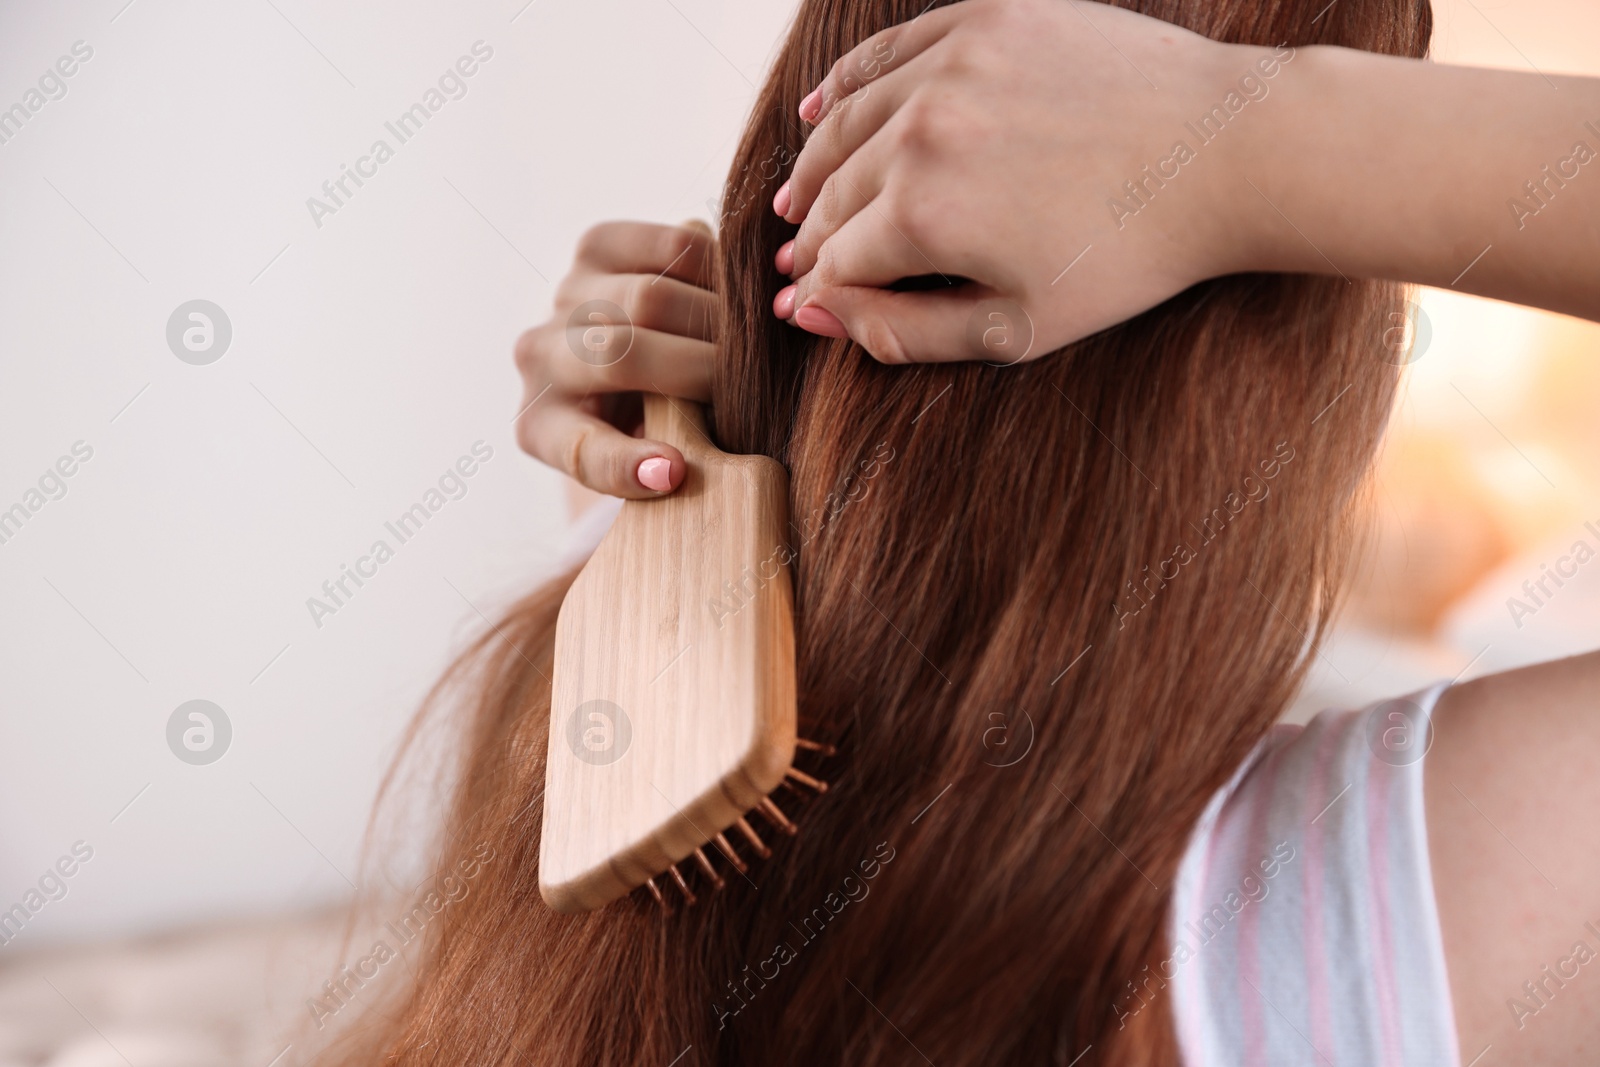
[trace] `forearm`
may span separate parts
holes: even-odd
[[[1238,209],[1254,268],[1382,278],[1439,286],[1600,320],[1600,79],[1445,66],[1330,47],[1301,48],[1277,90],[1282,95],[1245,150]]]

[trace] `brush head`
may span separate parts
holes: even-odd
[[[781,465],[767,457],[726,455],[713,447],[698,409],[689,402],[645,397],[645,436],[678,446],[688,463],[684,483],[669,497],[625,502],[615,522],[569,590],[557,621],[540,867],[540,894],[558,912],[596,909],[669,870],[756,809],[790,769],[796,745],[793,612],[787,533],[787,476]]]

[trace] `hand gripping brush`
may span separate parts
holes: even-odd
[[[798,830],[768,794],[793,782],[822,793],[828,786],[793,766],[797,748],[829,755],[832,748],[796,738],[793,607],[787,540],[787,475],[781,465],[768,457],[726,455],[711,443],[697,405],[647,394],[644,405],[645,436],[677,446],[688,463],[684,482],[676,492],[663,498],[626,501],[609,531],[574,581],[560,608],[556,632],[540,866],[540,894],[558,912],[592,911],[643,885],[664,909],[663,874],[689,906],[696,902],[695,884],[721,889],[727,882],[707,848],[741,876],[749,869],[728,834],[765,859],[771,851],[746,816],[757,813],[780,834]]]

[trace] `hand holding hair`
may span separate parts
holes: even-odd
[[[774,300],[774,313],[815,334],[850,336],[886,363],[987,358],[972,342],[971,321],[996,299],[1019,304],[1032,324],[1030,359],[1121,322],[1208,278],[1244,271],[1304,272],[1431,284],[1596,319],[1600,304],[1600,79],[1447,66],[1330,46],[1273,49],[1221,43],[1132,11],[1075,0],[965,0],[872,35],[840,59],[800,107],[800,117],[816,125],[773,205],[799,232],[775,254],[778,269],[796,280]],[[929,292],[889,289],[905,278],[931,276],[947,284]]]

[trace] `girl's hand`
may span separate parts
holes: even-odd
[[[882,361],[1033,358],[1124,320],[1207,278],[1246,270],[1385,279],[1445,287],[1600,321],[1600,180],[1584,178],[1600,156],[1600,78],[1443,65],[1331,46],[1265,48],[1222,44],[1136,13],[1082,0],[964,0],[874,35],[842,58],[799,110],[817,125],[773,207],[801,230],[776,253],[777,268],[797,280],[775,298],[775,313],[814,333],[851,336]]]
[[[649,391],[703,402],[709,400],[718,307],[712,279],[715,239],[708,227],[697,220],[678,227],[636,222],[609,222],[594,227],[581,238],[573,267],[558,287],[550,320],[525,332],[516,342],[515,357],[525,388],[517,426],[518,442],[526,452],[600,493],[633,498],[657,496],[679,487],[685,474],[685,459],[674,446],[630,436],[642,420],[638,392]]]
[[[795,240],[777,251],[777,268],[797,280],[775,300],[775,313],[813,332],[856,339],[881,361],[984,359],[1003,362],[1031,359],[1145,310],[1207,277],[1242,269],[1243,223],[1266,208],[1239,178],[1239,154],[1249,152],[1248,128],[1264,126],[1275,78],[1295,52],[1220,44],[1167,23],[1109,6],[1072,0],[965,0],[880,32],[841,58],[800,108],[801,118],[817,124],[773,206],[801,228]],[[930,275],[964,285],[890,292],[883,287],[907,277]]]

